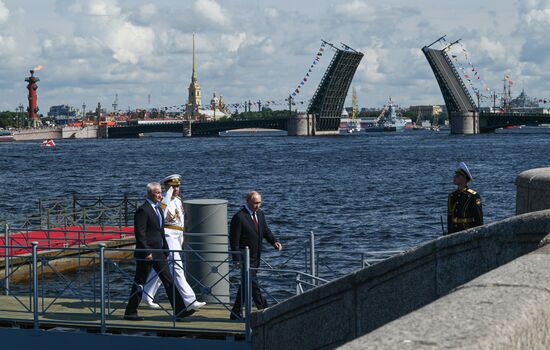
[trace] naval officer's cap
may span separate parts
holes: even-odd
[[[172,174],[174,175],[170,175],[165,178],[164,178],[163,182],[165,185],[174,186],[179,186],[181,183],[181,175],[177,174]]]
[[[460,162],[458,167],[455,173],[463,175],[466,178],[468,182],[473,180],[473,178],[468,168],[464,162]]]

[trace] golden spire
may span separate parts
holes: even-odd
[[[195,35],[193,32],[193,36],[192,55],[192,60],[193,64],[192,73],[192,82],[196,82],[198,80],[197,75],[195,57]]]

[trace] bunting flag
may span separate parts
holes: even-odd
[[[300,93],[300,91],[305,84],[308,80],[308,77],[310,77],[310,74],[315,66],[319,63],[325,49],[326,44],[327,43],[323,42],[322,43],[316,54],[316,55],[304,77],[291,95],[295,96]]]
[[[452,53],[451,56],[454,62],[456,67],[461,71],[464,78],[469,87],[474,93],[477,96],[481,99],[489,97],[483,95],[480,91],[492,91],[488,84],[484,81],[478,71],[474,66],[471,60],[468,52],[462,43],[463,42],[459,42],[460,47],[459,49],[464,59],[468,63],[468,68],[465,68],[461,61],[459,59],[459,55]],[[477,86],[478,83],[481,86]]]

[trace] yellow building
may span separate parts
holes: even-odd
[[[201,89],[200,85],[198,81],[196,65],[195,56],[195,37],[193,33],[193,37],[192,60],[193,64],[191,82],[188,89],[189,94],[188,97],[188,102],[186,106],[186,115],[192,119],[195,119],[201,115],[202,109],[202,102]]]

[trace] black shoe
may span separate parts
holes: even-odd
[[[242,315],[242,314],[234,312],[231,312],[230,315],[230,320],[233,320],[244,321],[244,319]]]
[[[140,321],[144,320],[144,318],[140,316],[137,315],[139,314],[127,314],[129,315],[124,315],[124,320],[135,321]]]
[[[184,318],[192,315],[197,311],[195,310],[187,310],[180,312],[177,316],[177,318]]]

